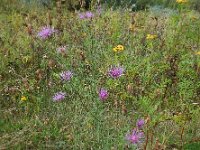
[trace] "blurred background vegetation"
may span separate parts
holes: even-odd
[[[123,8],[127,8],[133,11],[135,11],[147,9],[153,6],[171,7],[175,8],[177,6],[176,4],[176,0],[100,0],[100,3],[108,8],[114,8],[112,9]],[[71,11],[72,10],[79,9],[81,8],[80,4],[80,0],[19,0],[22,2],[28,5],[29,3],[30,5],[34,4],[38,5],[38,6],[51,8],[55,6],[57,1],[61,1],[67,9]],[[83,5],[82,6],[87,9],[90,9],[96,6],[98,0],[82,0]],[[199,0],[191,0],[189,1],[191,9],[194,9],[200,11],[200,4]],[[1,0],[2,5],[0,7],[5,5],[2,4],[4,3],[8,3],[8,0]],[[11,4],[13,2],[20,1],[18,0],[9,0],[9,4]]]

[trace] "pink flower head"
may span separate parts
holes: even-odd
[[[118,67],[114,67],[110,69],[108,73],[110,77],[114,78],[118,78],[123,75],[124,70],[125,69],[119,66]]]
[[[86,18],[88,18],[89,19],[94,17],[94,14],[92,12],[88,11],[85,13]]]
[[[63,100],[65,98],[66,94],[65,92],[57,92],[53,97],[53,101],[57,102]]]
[[[137,143],[141,142],[142,137],[143,139],[144,133],[142,132],[136,131],[136,129],[134,129],[130,135],[129,133],[126,137],[127,140],[133,144],[137,144]]]
[[[79,13],[79,18],[81,19],[85,19],[85,14],[83,13]]]
[[[57,31],[53,28],[46,26],[47,27],[43,27],[41,31],[37,34],[38,37],[42,39],[46,39],[50,37],[51,36],[53,36],[51,35]]]
[[[71,71],[65,71],[61,73],[60,76],[63,81],[68,81],[72,78],[73,74]]]
[[[89,19],[94,17],[94,14],[92,12],[88,11],[84,13],[79,13],[79,18],[82,19]]]
[[[102,88],[101,88],[99,92],[99,96],[100,100],[104,101],[105,100],[107,99],[109,95],[107,90]]]
[[[139,119],[136,124],[138,128],[139,129],[140,129],[144,126],[145,122],[143,119]]]

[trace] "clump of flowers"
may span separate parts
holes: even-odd
[[[115,52],[119,52],[124,50],[124,46],[122,45],[117,45],[117,46],[113,48],[114,53]]]
[[[94,17],[94,14],[92,12],[88,11],[87,12],[79,13],[79,18],[82,19],[90,19]]]
[[[140,129],[144,126],[145,122],[145,120],[141,119],[139,119],[136,124],[137,128]]]
[[[146,38],[147,40],[151,40],[157,38],[157,35],[153,34],[147,34]]]
[[[104,101],[105,100],[107,99],[109,95],[107,90],[103,88],[101,88],[99,92],[99,96],[100,100]]]
[[[56,49],[57,53],[64,54],[66,53],[67,47],[65,46],[61,46]]]
[[[23,96],[21,97],[21,101],[27,101],[27,97]]]
[[[55,101],[56,102],[61,101],[65,98],[66,94],[65,92],[59,92],[55,93],[55,95],[53,97],[53,101]]]
[[[183,3],[187,3],[187,0],[176,0],[176,2],[180,4]]]
[[[55,29],[48,26],[44,27],[43,27],[41,31],[37,34],[38,37],[42,39],[46,39],[53,35],[54,32],[55,34],[56,30]]]
[[[124,68],[123,68],[119,66],[111,68],[108,72],[109,76],[113,78],[118,78],[123,75],[124,72]]]
[[[141,129],[142,129],[145,123],[145,120],[141,119],[138,119],[136,123],[136,128],[134,128],[130,134],[126,135],[126,139],[132,144],[136,144],[141,143],[143,138],[144,138],[144,134]]]
[[[135,129],[133,129],[133,130],[130,134],[126,135],[126,139],[132,144],[136,144],[141,142],[142,138],[144,137],[144,133]]]
[[[71,71],[62,71],[64,72],[60,73],[60,76],[63,81],[68,81],[72,78],[73,74]]]

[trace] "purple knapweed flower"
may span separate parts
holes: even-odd
[[[123,75],[124,70],[125,69],[119,66],[118,67],[114,67],[110,69],[108,73],[110,77],[115,78],[117,78]]]
[[[81,13],[78,14],[80,19],[89,19],[94,17],[94,14],[92,12],[88,11],[87,12],[83,13],[85,12]]]
[[[46,26],[47,27],[43,27],[41,31],[37,34],[38,37],[42,39],[46,39],[50,37],[52,34],[56,32],[57,31],[53,28]]]
[[[79,13],[79,18],[81,19],[85,19],[85,13]]]
[[[94,14],[92,12],[88,11],[85,13],[85,17],[89,19],[94,17]]]
[[[60,76],[63,81],[68,81],[72,78],[73,74],[71,71],[62,71],[64,72],[60,73]]]
[[[142,141],[140,140],[144,137],[144,133],[142,132],[140,132],[135,129],[134,129],[130,135],[129,133],[126,137],[126,138],[129,142],[133,144],[137,144],[138,143]]]
[[[138,128],[139,129],[140,129],[144,126],[145,122],[143,119],[139,119],[136,124]]]
[[[63,100],[65,98],[66,94],[65,92],[57,92],[53,97],[53,101],[57,102]]]
[[[102,88],[101,88],[99,92],[99,96],[100,100],[104,101],[105,100],[107,99],[109,95],[107,90]]]

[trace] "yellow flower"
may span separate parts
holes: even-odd
[[[116,52],[123,51],[124,50],[124,46],[122,45],[118,45],[112,49],[114,50],[112,51]]]
[[[146,38],[147,40],[152,39],[158,38],[157,37],[157,35],[149,34],[147,34]]]
[[[115,46],[113,49],[114,52],[117,52],[118,50]]]
[[[21,99],[21,101],[26,101],[28,99],[24,96],[22,96]]]
[[[188,1],[186,0],[176,0],[176,2],[180,4],[181,3],[186,3]]]
[[[200,55],[200,51],[199,51],[195,53],[197,54],[195,55]]]
[[[119,51],[123,51],[124,50],[124,46],[123,45],[119,45],[118,44],[117,49],[119,49]]]

